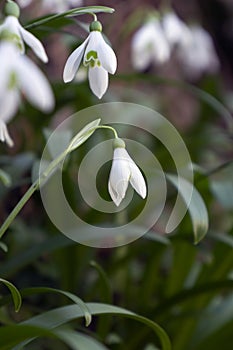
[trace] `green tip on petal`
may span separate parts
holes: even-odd
[[[126,146],[125,147],[125,142],[121,139],[120,138],[116,138],[115,140],[114,138],[113,145],[113,149],[120,148],[125,148]]]
[[[5,6],[4,10],[4,14],[7,16],[13,16],[17,18],[20,16],[20,9],[18,5],[13,1],[12,0],[8,0],[7,4]]]
[[[97,31],[102,32],[102,24],[98,21],[93,21],[90,25],[90,29],[91,33],[93,31]]]

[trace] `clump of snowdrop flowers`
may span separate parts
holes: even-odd
[[[215,50],[214,45],[212,38],[208,32],[199,25],[193,25],[190,29],[191,34],[189,40],[182,43],[179,48],[178,54],[179,58],[188,77],[193,78],[197,78],[205,72],[213,73],[217,71],[220,65],[218,57]]]
[[[32,34],[28,31],[23,28],[18,19],[20,14],[19,6],[14,2],[9,0],[5,7],[5,11],[6,17],[2,25],[0,25],[0,38],[2,33],[6,34],[8,31],[9,37],[11,34],[11,38],[15,43],[23,55],[25,51],[24,40],[26,43],[42,61],[46,63],[48,62],[48,58],[41,42]]]
[[[1,78],[0,91],[0,140],[7,143],[9,146],[13,146],[13,142],[8,132],[6,124],[10,121],[17,111],[21,101],[20,91],[28,99],[30,103],[44,112],[50,112],[54,105],[54,97],[48,81],[39,69],[29,58],[22,54],[22,39],[20,35],[21,32],[35,44],[33,45],[36,52],[41,59],[45,61],[46,55],[42,45],[38,43],[37,39],[29,33],[25,31],[16,21],[12,20],[13,26],[12,26],[5,20],[4,24],[0,27],[0,35],[1,39],[0,44],[0,74]],[[8,16],[17,19],[19,12],[18,5],[10,0],[6,6],[5,11]]]
[[[99,99],[104,95],[108,87],[108,73],[113,74],[115,73],[117,66],[117,61],[116,56],[114,52],[110,46],[106,43],[102,35],[102,24],[98,21],[93,21],[90,26],[90,33],[86,40],[70,55],[65,65],[63,76],[64,82],[67,83],[73,80],[81,63],[83,58],[83,63],[88,69],[88,74],[89,84],[92,91]]]
[[[141,28],[137,30],[133,37],[132,42],[132,59],[133,67],[137,70],[143,70],[147,68],[151,63],[158,64],[162,64],[169,60],[170,56],[170,48],[169,44],[165,35],[158,16],[149,19]]]
[[[147,189],[145,181],[143,176],[139,168],[131,158],[125,148],[125,144],[123,140],[116,138],[113,145],[114,150],[113,161],[109,179],[108,186],[109,193],[116,206],[119,206],[121,202],[124,198],[129,184],[130,183],[137,193],[144,199],[147,194]]]

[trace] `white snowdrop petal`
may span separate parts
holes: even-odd
[[[136,164],[132,161],[130,163],[131,175],[130,179],[130,183],[135,190],[143,199],[146,197],[147,193],[147,189],[145,181],[143,176],[140,170]]]
[[[0,116],[1,120],[7,123],[13,118],[17,111],[19,105],[20,99],[20,97],[18,91],[14,89],[10,90],[6,90],[4,94],[0,96]]]
[[[0,90],[0,96],[5,93],[9,80],[9,76],[11,71],[15,64],[15,58],[17,57],[15,54],[16,52],[13,45],[7,42],[4,42],[0,44],[0,75],[1,79]]]
[[[132,42],[132,61],[133,67],[137,70],[143,70],[147,68],[151,62],[152,60],[152,44],[154,36],[154,26],[152,22],[149,22],[144,25],[139,29],[136,32],[133,37]]]
[[[126,160],[124,151],[126,151],[122,148],[117,148],[114,150],[113,161],[109,179],[108,188],[111,197],[115,204],[118,206],[121,202],[125,196],[128,186],[130,175],[130,169],[128,165],[128,161]]]
[[[20,84],[22,91],[33,105],[45,112],[48,112],[52,110],[54,106],[54,97],[50,85],[48,81],[44,75],[35,64],[26,57],[21,55],[19,63],[18,61],[17,73],[19,78]]]
[[[9,134],[7,127],[7,126],[0,118],[0,141],[2,142],[6,142],[9,147],[11,147],[15,144],[14,143]]]
[[[89,67],[88,75],[90,87],[93,93],[100,99],[102,98],[102,97],[105,93],[108,87],[108,73],[104,68],[100,67],[96,66],[98,67],[92,67],[94,68]]]
[[[155,33],[152,44],[152,56],[156,64],[157,63],[165,63],[170,57],[170,48],[167,40],[162,30],[161,24],[156,22],[155,24],[154,22],[155,32]]]
[[[32,34],[26,30],[21,26],[20,27],[20,32],[24,40],[27,44],[42,61],[46,63],[48,62],[48,58],[44,48],[41,42]]]
[[[18,45],[20,42],[20,47],[18,47],[18,48],[22,55],[23,54],[25,53],[25,47],[23,41],[21,37],[20,28],[21,26],[18,20],[15,16],[7,16],[4,21],[2,26],[1,27],[1,31],[4,30],[6,30],[18,36],[18,42],[17,40]]]
[[[79,67],[84,54],[85,49],[89,41],[89,36],[77,49],[73,51],[73,53],[69,56],[64,68],[63,77],[63,79],[65,83],[69,82],[73,80],[77,71]]]
[[[96,33],[96,40],[98,40],[98,47],[97,51],[98,55],[98,59],[99,59],[101,64],[105,70],[107,70],[110,74],[114,74],[117,68],[117,59],[115,54],[113,50],[105,41],[101,33],[97,31],[92,33]]]

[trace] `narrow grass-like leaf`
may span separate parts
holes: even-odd
[[[0,278],[0,282],[1,282],[10,290],[14,303],[16,313],[17,312],[19,311],[22,303],[22,300],[21,295],[17,288],[10,282],[4,279]]]
[[[187,209],[190,214],[193,226],[194,234],[194,240],[195,244],[202,240],[206,234],[208,229],[208,213],[204,202],[202,198],[199,193],[193,185],[193,184],[189,182],[183,178],[179,178],[174,175],[167,174],[167,178],[177,189],[182,197],[184,201],[187,206]],[[190,199],[190,193],[192,194]]]
[[[45,287],[34,287],[36,288],[31,288],[23,289],[21,292],[22,296],[28,296],[38,294],[52,293],[64,295],[78,305],[82,311],[85,319],[86,326],[89,326],[91,322],[92,318],[90,311],[87,306],[85,302],[81,301],[83,300],[81,299],[75,295],[69,292],[58,289],[51,288]]]
[[[130,318],[140,322],[144,324],[153,330],[159,338],[162,346],[162,350],[171,350],[171,344],[168,336],[164,330],[156,323],[144,317],[122,308],[111,305],[98,303],[88,303],[86,304],[90,311],[92,315],[116,315]],[[42,327],[49,329],[53,329],[60,326],[65,324],[68,322],[78,318],[83,317],[83,313],[81,312],[79,307],[75,305],[64,306],[66,307],[57,308],[34,317],[20,324]],[[17,346],[12,350],[20,349],[30,341],[26,341]]]
[[[2,242],[0,242],[0,250],[1,248],[4,252],[8,252],[8,248],[6,244]]]
[[[6,173],[6,172],[1,169],[0,170],[0,180],[3,184],[4,186],[9,187],[11,185],[12,181],[10,175]]]
[[[100,123],[101,119],[97,119],[86,125],[71,141],[67,149],[67,153],[71,152],[80,146],[94,133],[96,129],[95,129]]]
[[[74,9],[61,13],[47,16],[37,19],[28,24],[29,25],[24,26],[25,29],[31,29],[45,24],[57,19],[67,17],[65,16],[71,17],[79,15],[89,14],[96,13],[104,12],[105,13],[113,13],[115,10],[112,8],[104,6],[88,6],[86,7],[74,8]]]
[[[32,338],[42,337],[57,338],[64,342],[70,349],[77,350],[88,350],[86,349],[95,350],[107,350],[107,348],[89,336],[79,333],[69,329],[56,329],[52,330],[47,328],[43,326],[37,327],[39,326],[25,325],[20,324],[2,327],[1,326],[0,333],[0,346],[1,350],[10,350],[22,347],[17,345]]]

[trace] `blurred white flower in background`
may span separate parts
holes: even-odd
[[[205,72],[210,73],[214,73],[218,71],[220,64],[214,45],[212,38],[208,32],[199,25],[194,26],[190,27],[190,32],[191,34],[190,39],[184,42],[179,46],[178,53],[179,58],[182,64],[184,70],[188,77],[193,78],[197,78]]]
[[[139,29],[135,33],[132,40],[132,61],[133,67],[137,70],[143,70],[147,68],[151,63],[160,64],[165,63],[170,57],[170,48],[162,27],[158,17],[150,20]]]
[[[47,11],[54,13],[58,12],[58,13],[66,11],[71,7],[78,7],[83,5],[83,1],[81,0],[40,0],[42,8],[43,8]],[[33,0],[17,0],[19,4],[22,8],[27,6],[33,2]]]
[[[125,197],[129,182],[137,193],[144,199],[147,194],[147,189],[145,181],[143,175],[138,167],[129,155],[125,148],[125,144],[123,140],[119,139],[114,139],[114,149],[113,160],[109,178],[108,187],[109,193],[116,206],[119,206],[121,202]]]
[[[108,87],[108,73],[113,74],[115,73],[117,66],[117,61],[116,56],[114,52],[110,46],[106,43],[101,33],[102,29],[100,22],[94,21],[90,26],[91,31],[89,35],[85,41],[70,55],[65,65],[63,74],[63,78],[65,83],[72,81],[74,79],[83,58],[83,63],[88,69],[88,74],[89,84],[92,91],[98,98],[102,98],[106,91]]]
[[[190,39],[191,35],[191,33],[188,26],[173,12],[169,11],[170,12],[166,12],[162,18],[162,28],[163,26],[164,33],[171,47],[171,48],[178,45],[187,43]]]
[[[54,106],[54,96],[49,83],[43,73],[39,69],[28,57],[20,54],[16,46],[12,43],[7,41],[0,42],[0,74],[1,78],[0,91],[0,140],[7,143],[10,146],[14,145],[8,133],[6,125],[16,113],[21,101],[20,91],[29,101],[33,105],[44,112],[50,112]]]
[[[23,28],[19,21],[17,17],[12,15],[8,15],[4,20],[2,25],[0,25],[0,38],[2,32],[4,36],[8,33],[12,34],[12,39],[13,39],[17,45],[21,53],[23,54],[25,53],[25,49],[24,42],[25,41],[27,45],[31,47],[31,48],[38,57],[44,62],[48,62],[48,58],[45,51],[43,46],[39,40],[32,34],[28,31]]]
[[[189,26],[177,16],[175,12],[171,10],[164,13],[161,17],[158,16],[151,19],[139,28],[134,35],[132,39],[132,65],[137,70],[142,71],[149,67],[150,63],[158,64],[162,64],[166,62],[170,59],[172,50],[175,49],[174,52],[178,57],[181,67],[188,78],[198,78],[204,73],[216,73],[220,67],[220,63],[217,55],[211,35],[199,25]]]

